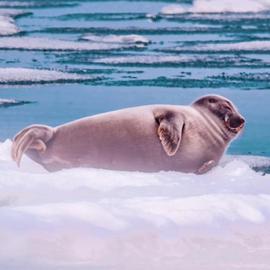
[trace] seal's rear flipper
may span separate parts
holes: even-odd
[[[184,126],[184,121],[182,117],[183,116],[177,115],[173,112],[169,111],[164,111],[162,112],[157,112],[155,115],[155,119],[158,125],[157,135],[158,133],[158,135],[162,145],[167,155],[172,156],[176,153],[179,147],[181,141],[182,133]]]
[[[43,152],[45,151],[47,147],[46,144],[52,137],[54,133],[53,128],[49,127],[50,126],[38,125],[34,125],[24,129],[21,131],[14,137],[11,151],[11,155],[14,161],[16,161],[16,162],[19,167],[23,153],[24,153],[29,149],[34,149],[38,151]]]
[[[214,167],[217,165],[215,161],[214,160],[210,160],[210,161],[204,163],[195,173],[198,174],[203,174],[209,171]]]

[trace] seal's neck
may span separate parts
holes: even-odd
[[[194,104],[194,105],[191,106],[201,115],[202,119],[207,127],[208,127],[209,132],[216,138],[218,137],[218,139],[227,144],[229,141],[233,139],[232,135],[230,133],[222,120],[217,116],[212,113],[207,109],[201,107]]]

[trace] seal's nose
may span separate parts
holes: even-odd
[[[245,119],[244,118],[240,118],[239,123],[240,121],[240,125],[244,125],[245,121]]]

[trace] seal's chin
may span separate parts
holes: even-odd
[[[225,121],[225,125],[227,129],[231,132],[235,134],[239,133],[243,128],[244,126],[244,122],[245,122],[243,118],[237,117],[233,117],[235,116],[229,117],[231,116],[226,115],[224,121]]]

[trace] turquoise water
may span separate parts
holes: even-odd
[[[239,138],[233,142],[228,152],[232,154],[245,154],[270,156],[270,125],[268,119],[270,112],[270,70],[270,43],[270,12],[266,10],[254,13],[243,12],[239,13],[214,13],[210,14],[189,12],[171,15],[162,14],[161,9],[177,1],[89,1],[83,0],[61,1],[27,1],[0,1],[0,9],[4,13],[16,12],[20,14],[10,16],[18,30],[14,33],[2,33],[0,40],[0,98],[31,102],[17,106],[0,106],[0,141],[13,137],[16,132],[27,125],[37,123],[56,125],[85,116],[116,109],[137,105],[157,103],[187,104],[199,96],[209,93],[221,94],[233,100],[247,120],[246,128]],[[65,76],[60,78],[55,74],[49,78],[31,72],[21,75],[21,68],[50,72],[61,71]],[[121,41],[122,35],[141,35],[130,40]],[[18,68],[8,70],[11,78],[6,80],[4,70],[8,68]],[[192,7],[192,2],[186,1],[184,7]]]

